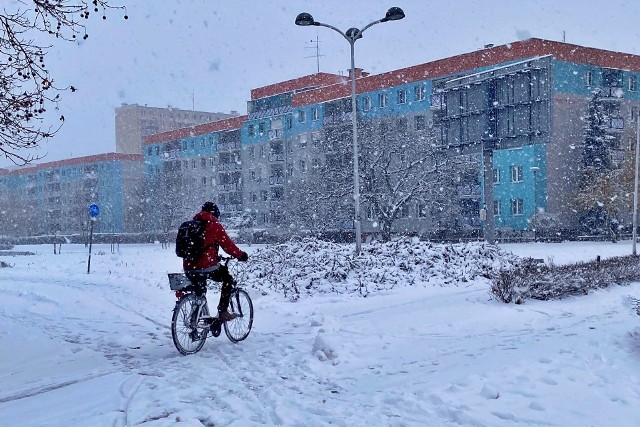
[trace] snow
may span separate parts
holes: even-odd
[[[173,346],[168,325],[175,299],[169,288],[166,273],[180,271],[180,259],[159,245],[123,245],[113,254],[109,245],[94,245],[90,271],[87,275],[87,249],[82,245],[62,245],[62,254],[54,256],[51,246],[25,246],[15,250],[35,252],[33,256],[0,256],[10,267],[0,268],[0,421],[6,426],[242,426],[265,425],[308,426],[336,425],[403,426],[637,426],[640,401],[640,320],[633,305],[640,294],[640,285],[615,286],[580,297],[506,305],[491,298],[487,279],[476,277],[446,284],[432,282],[382,288],[368,294],[316,292],[292,302],[284,295],[258,283],[248,288],[256,309],[253,329],[247,340],[234,345],[224,337],[209,338],[200,353],[182,357]],[[558,264],[631,253],[631,242],[594,242],[511,244],[500,245],[505,251]],[[238,267],[249,270],[265,247],[242,247],[254,257]],[[447,261],[442,258],[439,272],[445,270]],[[424,255],[436,260],[435,251]],[[217,293],[212,291],[210,301],[217,300]]]

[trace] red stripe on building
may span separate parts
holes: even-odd
[[[178,129],[157,134],[147,136],[144,141],[144,145],[169,141],[184,138],[206,134],[219,131],[239,129],[248,117],[245,115],[203,124],[185,128]]]
[[[303,89],[328,86],[349,81],[349,77],[326,73],[317,73],[315,74],[306,76],[254,89],[251,90],[251,100],[263,98],[279,94]]]
[[[520,41],[455,56],[381,74],[364,77],[356,80],[356,93],[363,93],[401,85],[427,79],[445,76],[460,72],[498,64],[537,56],[552,55],[561,60],[612,68],[640,71],[640,56],[558,42],[534,38]],[[334,85],[312,91],[294,94],[292,100],[292,106],[296,107],[338,99],[350,96],[350,88],[342,85]]]

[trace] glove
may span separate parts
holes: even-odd
[[[249,257],[247,253],[246,252],[242,252],[242,253],[238,259],[239,261],[244,262],[248,261]]]

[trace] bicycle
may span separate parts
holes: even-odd
[[[174,345],[181,354],[186,355],[194,354],[201,350],[210,331],[215,338],[219,336],[223,327],[228,338],[231,342],[236,343],[246,339],[251,330],[253,322],[253,306],[252,301],[247,292],[234,281],[228,311],[237,315],[234,319],[224,322],[210,315],[205,292],[200,295],[196,295],[195,288],[184,273],[168,273],[171,290],[175,291],[177,300],[173,311],[171,329]],[[221,268],[228,268],[228,262],[234,258],[228,257],[219,257],[225,264]],[[214,281],[207,279],[207,285]]]

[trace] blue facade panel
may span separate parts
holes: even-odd
[[[546,208],[547,193],[546,186],[546,145],[538,144],[515,149],[494,151],[493,168],[500,174],[499,181],[494,184],[493,193],[494,203],[500,203],[501,214],[495,216],[495,222],[496,228],[509,228],[515,230],[525,230],[529,228],[529,219],[538,211]]]

